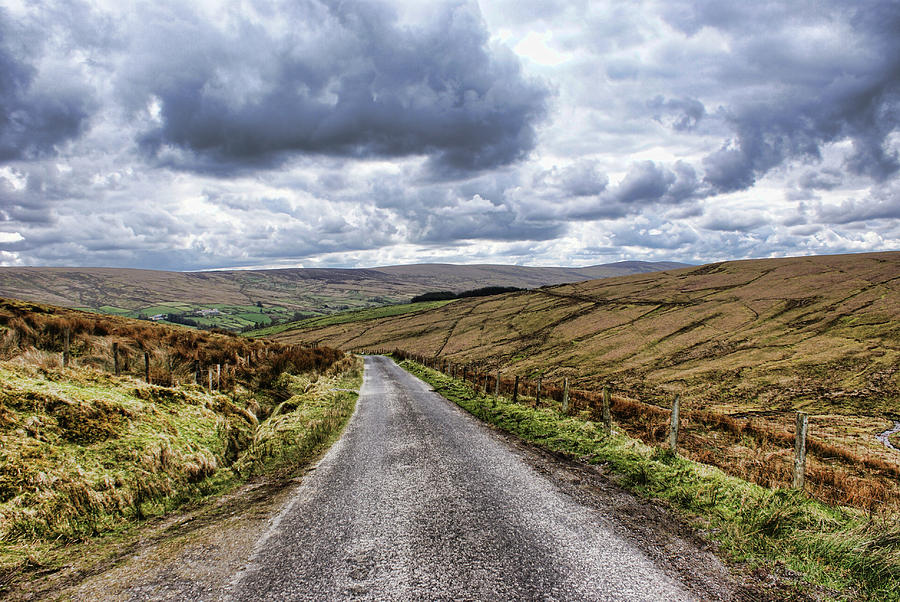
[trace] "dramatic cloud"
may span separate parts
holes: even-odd
[[[184,269],[272,265],[364,265],[420,261],[508,261],[537,264],[584,264],[625,259],[717,260],[731,258],[900,248],[900,6],[895,0],[727,3],[714,0],[642,0],[630,3],[499,0],[349,0],[239,0],[124,4],[101,0],[39,0],[0,7],[0,265],[104,265]]]
[[[78,80],[76,75],[52,63],[39,70],[29,55],[33,45],[39,45],[38,32],[26,23],[16,23],[0,6],[0,162],[15,159],[35,159],[53,153],[55,146],[80,134],[84,123],[93,108],[89,90]]]
[[[489,169],[522,159],[535,144],[534,124],[543,114],[548,90],[523,76],[517,58],[506,48],[491,48],[477,7],[468,4],[438,5],[421,26],[412,28],[400,22],[398,13],[387,5],[362,1],[338,3],[286,2],[278,6],[288,27],[274,31],[251,23],[221,28],[192,13],[175,22],[168,11],[153,14],[135,45],[139,57],[153,56],[123,72],[128,95],[149,98],[158,106],[160,123],[140,135],[141,146],[149,153],[174,166],[215,171],[276,163],[297,152],[364,158],[427,155],[436,170],[473,171]],[[188,156],[166,153],[167,145],[191,152]]]
[[[850,171],[882,181],[900,170],[897,150],[889,138],[900,123],[900,4],[890,1],[874,2],[795,5],[781,2],[724,5],[718,2],[671,3],[668,9],[670,22],[692,36],[705,27],[713,27],[729,41],[729,49],[715,68],[718,80],[735,84],[731,106],[721,108],[721,115],[735,133],[720,149],[705,158],[706,180],[721,192],[750,188],[761,175],[791,159],[819,160],[824,145],[840,140],[851,140],[853,151],[846,156],[845,165]]]

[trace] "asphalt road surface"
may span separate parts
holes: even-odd
[[[366,357],[365,377],[356,411],[344,434],[303,483],[257,544],[250,561],[230,584],[231,600],[418,599],[491,600],[504,599],[653,600],[696,600],[687,588],[669,576],[634,545],[614,533],[604,517],[565,494],[486,427],[384,357]]]

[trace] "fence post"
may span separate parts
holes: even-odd
[[[518,393],[519,383],[519,379],[520,379],[519,375],[516,375],[515,378],[513,393],[512,401],[513,403],[517,403]]]
[[[220,390],[221,388],[221,364],[217,364],[216,367],[216,390]]]
[[[602,402],[601,419],[604,426],[609,431],[611,428],[610,395],[608,386],[604,386],[602,393]]]
[[[569,399],[569,389],[568,380],[567,376],[564,380],[563,394],[562,407],[562,411],[565,415],[568,413]]]
[[[808,427],[808,415],[803,412],[797,412],[796,421],[793,474],[793,488],[801,490],[804,488],[805,480],[806,446],[806,442]]]
[[[212,392],[212,368],[210,365],[208,368],[208,390]]]
[[[117,377],[120,375],[119,362],[119,347],[118,342],[113,342],[112,347],[113,358],[114,368],[114,373]]]
[[[66,328],[65,334],[65,338],[63,356],[63,365],[64,367],[68,366],[70,355],[70,330]]]
[[[149,352],[144,351],[145,374],[145,381],[150,384],[150,367]]]
[[[200,385],[201,380],[200,371],[200,364],[199,359],[194,359],[194,384]],[[249,365],[249,355],[248,357],[248,367]]]
[[[500,394],[501,382],[501,372],[499,369],[496,374],[495,390],[494,395],[498,398]]]
[[[672,409],[670,425],[669,442],[669,446],[672,452],[677,453],[677,449],[678,433],[680,425],[680,395],[676,394],[673,404]]]
[[[542,379],[542,373],[539,373],[537,382],[536,395],[536,405],[540,404],[541,397]]]

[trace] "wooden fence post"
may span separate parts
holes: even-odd
[[[217,364],[216,367],[216,390],[220,390],[221,388],[221,364]]]
[[[541,372],[538,376],[536,392],[536,405],[540,404],[541,397],[542,379],[542,374]]]
[[[669,443],[669,447],[673,453],[677,453],[677,447],[678,435],[680,424],[680,395],[676,395],[673,403],[670,424]]]
[[[199,385],[201,381],[200,370],[200,364],[199,359],[194,359],[194,384]],[[249,365],[249,358],[248,363]]]
[[[516,375],[515,377],[513,393],[512,401],[513,403],[517,403],[518,396],[519,380],[520,379],[519,375]]]
[[[611,428],[610,396],[608,386],[604,386],[602,393],[602,400],[601,419],[604,426],[609,431]]]
[[[805,480],[806,448],[806,441],[808,429],[808,415],[803,412],[797,412],[796,421],[793,473],[793,488],[801,490],[804,488]]]
[[[568,413],[569,399],[569,389],[568,380],[567,376],[564,380],[563,396],[562,405],[562,411],[564,414]]]
[[[208,367],[208,390],[212,391],[212,366]]]
[[[112,347],[113,358],[114,368],[114,373],[117,377],[120,375],[119,362],[119,346],[118,342],[113,342]]]
[[[66,328],[65,334],[65,338],[63,356],[63,365],[64,367],[68,366],[69,361],[70,357],[70,330]]]
[[[501,382],[501,372],[499,369],[496,374],[495,388],[494,395],[498,398],[500,394]]]
[[[145,374],[145,381],[150,384],[150,363],[149,352],[144,351]]]

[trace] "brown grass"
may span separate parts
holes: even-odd
[[[29,365],[57,368],[62,366],[67,335],[72,365],[91,367],[110,373],[114,371],[113,344],[117,344],[120,374],[140,378],[145,377],[145,353],[149,359],[150,383],[164,386],[195,382],[195,370],[200,369],[197,384],[208,386],[210,372],[213,376],[213,388],[232,390],[239,386],[255,391],[272,392],[275,381],[282,372],[325,371],[344,358],[344,353],[329,347],[312,347],[239,337],[229,333],[200,331],[111,316],[103,316],[12,300],[0,299],[0,359],[15,359]],[[94,417],[77,408],[67,408],[73,421],[92,421]],[[258,417],[263,418],[274,405],[271,401],[257,408]],[[102,429],[97,428],[96,437],[103,437]]]
[[[678,451],[692,459],[718,467],[733,475],[766,487],[777,488],[791,486],[794,438],[793,424],[775,428],[750,419],[741,419],[710,411],[688,409],[682,416]],[[900,509],[900,465],[812,437],[807,438],[808,461],[806,473],[806,490],[819,499],[829,503],[862,508],[873,512],[887,508]],[[611,395],[610,414],[626,433],[651,445],[661,445],[667,441],[671,413],[669,409],[617,394]],[[599,392],[569,389],[570,413],[594,420],[599,419],[602,398]],[[463,367],[445,359],[427,358],[401,350],[393,350],[393,355],[399,359],[412,359],[458,377],[463,373]],[[467,379],[479,389],[494,392],[497,372],[488,373],[473,367],[466,367]],[[541,406],[561,409],[563,387],[544,381],[541,387]],[[519,378],[519,402],[536,406],[537,380]],[[501,394],[511,396],[516,380],[501,377]]]

